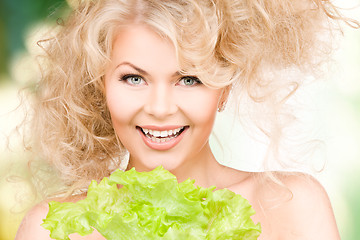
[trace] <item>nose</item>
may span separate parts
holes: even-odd
[[[177,109],[178,108],[174,98],[172,90],[173,90],[172,87],[166,84],[154,84],[151,88],[151,90],[147,93],[149,94],[147,100],[147,101],[144,107],[144,111],[148,114],[153,116],[158,119],[163,119],[167,117],[176,113]]]

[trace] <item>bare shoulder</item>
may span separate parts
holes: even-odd
[[[49,235],[51,235],[49,231],[41,227],[42,220],[45,219],[49,209],[47,200],[43,202],[38,204],[29,211],[23,219],[21,223],[15,238],[15,240],[24,240],[28,239],[41,240],[46,240],[51,239]]]
[[[264,207],[265,214],[273,224],[271,225],[279,237],[276,239],[324,239],[329,240],[334,239],[340,239],[330,201],[326,192],[322,185],[313,177],[307,174],[298,173],[277,172],[273,174],[284,184],[283,186],[272,183],[257,185],[257,193],[264,197],[262,203]],[[270,203],[271,199],[278,199],[277,201]],[[276,198],[276,196],[284,196],[281,198]]]
[[[38,204],[29,211],[23,219],[18,230],[15,240],[51,240],[50,232],[41,226],[41,225],[46,217],[49,210],[48,204],[50,200],[44,201]],[[100,240],[104,239],[96,230],[93,233],[87,236],[81,236],[77,234],[71,234],[69,237],[73,240],[80,240],[84,239],[91,240]],[[65,200],[55,199],[51,199],[55,201],[68,202],[76,202],[84,198],[86,196],[74,196]]]

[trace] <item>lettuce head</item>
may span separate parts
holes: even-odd
[[[260,224],[254,224],[250,217],[255,213],[246,199],[226,189],[215,190],[215,187],[205,188],[194,185],[194,180],[189,179],[181,183],[177,181],[176,177],[160,166],[150,172],[137,172],[134,168],[125,172],[117,170],[109,178],[105,178],[98,184],[95,180],[90,184],[86,198],[75,203],[71,202],[50,202],[48,215],[41,225],[46,229],[50,230],[52,239],[69,240],[69,234],[76,233],[85,236],[92,233],[94,228],[108,240],[131,240],[144,239],[153,240],[157,239],[178,240],[217,240],[242,239],[250,240],[257,239],[261,231]]]

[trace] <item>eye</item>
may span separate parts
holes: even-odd
[[[200,80],[196,77],[192,76],[185,76],[181,78],[179,82],[179,85],[186,86],[193,86],[198,84],[202,84]]]
[[[139,75],[127,74],[123,76],[118,80],[125,82],[130,85],[142,85],[146,84],[145,80],[140,76]]]
[[[121,81],[125,81],[127,84],[132,85],[143,85],[147,83],[145,81],[141,76],[137,75],[125,75],[121,77]]]

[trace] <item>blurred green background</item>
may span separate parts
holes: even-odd
[[[360,126],[360,31],[344,27],[344,36],[339,43],[339,49],[334,56],[335,61],[331,65],[332,69],[326,80],[311,86],[306,93],[308,103],[316,113],[310,111],[313,126],[319,129],[321,137],[326,145],[323,152],[327,162],[324,170],[317,177],[327,189],[332,202],[341,234],[343,240],[354,240],[359,239],[360,233]],[[23,207],[35,199],[23,199],[22,196],[31,190],[30,185],[25,182],[19,183],[21,179],[27,178],[25,155],[19,144],[19,138],[15,137],[9,138],[14,128],[21,120],[21,112],[13,110],[19,105],[18,90],[26,85],[27,81],[36,78],[36,67],[28,53],[36,51],[36,40],[46,26],[53,24],[64,12],[68,6],[65,0],[0,0],[0,163],[0,240],[13,240],[19,224],[24,214]],[[338,5],[346,8],[359,5],[359,0],[349,0],[345,1],[338,1]],[[345,12],[348,15],[359,19],[360,13],[359,8]],[[253,160],[251,152],[243,158]],[[231,161],[230,165],[237,165]],[[225,120],[219,119],[220,123]]]

